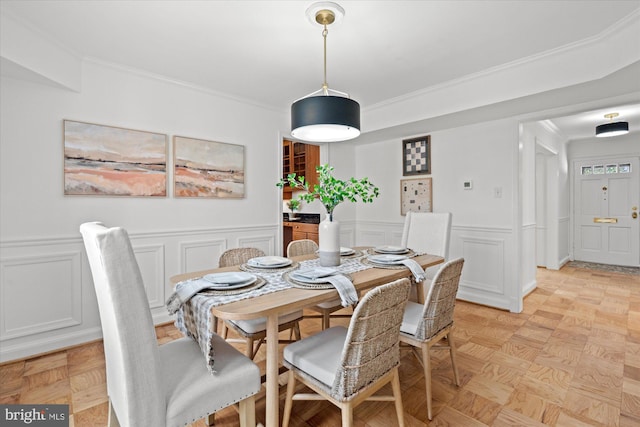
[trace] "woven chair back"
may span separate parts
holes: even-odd
[[[404,311],[409,295],[411,285],[409,280],[405,278],[378,287],[368,292],[358,304],[353,314],[342,353],[341,362],[330,393],[333,398],[343,401],[348,400],[361,390],[374,382],[399,364],[399,333]]]
[[[220,256],[219,261],[219,267],[226,267],[238,265],[242,264],[248,261],[249,259],[257,257],[265,256],[265,253],[261,250],[256,248],[252,248],[238,248],[230,249],[226,251]]]
[[[457,292],[464,262],[464,258],[458,258],[444,264],[438,272],[432,282],[425,299],[423,315],[416,332],[416,338],[420,340],[425,341],[436,335],[440,331],[453,323],[454,311]]]
[[[307,239],[297,240],[291,241],[287,247],[287,257],[291,257],[307,255],[315,254],[319,247],[313,240]]]

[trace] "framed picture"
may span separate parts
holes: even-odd
[[[174,197],[234,198],[243,198],[245,193],[244,186],[244,176],[245,172],[244,159],[244,146],[177,136],[173,137],[174,160]]]
[[[400,181],[401,187],[400,191],[401,197],[401,215],[406,215],[408,211],[417,212],[432,212],[432,178],[420,178],[416,179],[404,179]]]
[[[422,137],[404,140],[403,141],[403,176],[427,174],[431,174],[430,138],[430,136],[428,135]]]
[[[64,195],[140,196],[165,197],[167,193],[167,135],[162,134],[67,120],[64,120]]]

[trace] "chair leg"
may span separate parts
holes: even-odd
[[[322,330],[328,329],[330,326],[330,313],[328,310],[324,310],[322,314]]]
[[[301,334],[299,322],[296,322],[293,328],[292,329],[294,336],[297,341],[301,340]]]
[[[251,396],[239,402],[239,417],[240,427],[256,427],[255,410],[255,396]]]
[[[282,425],[284,427],[288,427],[290,419],[292,408],[293,396],[295,389],[295,376],[293,371],[289,371],[287,387],[285,402],[283,418]]]
[[[112,404],[111,400],[109,398],[109,405],[108,422],[107,426],[110,427],[120,427],[120,425],[114,410]]]
[[[228,329],[227,325],[226,325],[223,320],[222,325],[222,332],[221,334],[222,338],[226,340],[228,336]]]
[[[393,395],[397,414],[398,422],[399,427],[404,427],[404,414],[401,395],[401,390],[399,378],[399,373],[398,368],[395,368],[392,380],[391,382],[392,384]]]
[[[342,427],[352,427],[353,425],[353,408],[351,404],[351,402],[346,402],[341,405],[342,413]]]
[[[247,338],[246,341],[246,345],[245,354],[248,358],[253,359],[254,355],[254,340],[250,338]]]
[[[207,426],[215,426],[215,413],[214,413],[207,415]]]
[[[428,419],[432,421],[432,395],[431,378],[431,374],[430,351],[429,347],[426,343],[422,343],[421,348],[423,361],[426,393],[427,407],[427,411]]]
[[[454,374],[454,378],[456,386],[460,386],[459,375],[458,370],[456,362],[456,350],[453,338],[453,333],[450,331],[447,335],[447,341],[449,346],[452,365],[453,370]]]

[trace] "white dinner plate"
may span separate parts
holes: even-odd
[[[393,246],[380,246],[380,247],[373,248],[375,252],[383,254],[404,254],[409,252],[409,249],[405,247]]]
[[[214,273],[203,276],[203,279],[211,283],[211,285],[207,287],[207,289],[218,290],[228,290],[237,289],[251,285],[257,280],[257,276],[249,273],[241,272],[228,272],[224,273]]]
[[[275,256],[266,256],[262,257],[251,258],[247,262],[247,264],[252,267],[259,268],[279,268],[291,265],[292,264],[292,260],[283,257]]]
[[[407,259],[407,257],[403,255],[387,254],[381,254],[379,255],[372,255],[368,256],[368,260],[374,263],[388,265],[394,265],[401,264],[403,260]]]
[[[353,255],[355,252],[355,250],[351,248],[347,247],[340,247],[340,255],[342,256],[346,256]]]

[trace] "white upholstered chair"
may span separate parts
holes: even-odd
[[[398,372],[399,360],[399,331],[411,284],[408,279],[401,279],[394,282],[380,286],[368,292],[357,305],[348,329],[340,326],[330,328],[285,347],[284,354],[284,365],[290,370],[289,374],[283,421],[283,426],[287,427],[289,423],[293,400],[313,400],[326,399],[341,409],[343,427],[352,427],[354,408],[364,400],[394,401],[399,425],[404,426],[403,410]],[[317,394],[294,394],[297,379],[313,390]],[[372,395],[390,382],[393,395]]]
[[[309,307],[310,310],[320,313],[319,315],[305,316],[307,318],[320,317],[322,320],[322,330],[326,329],[330,327],[330,322],[331,314],[342,309],[343,307],[339,298]],[[318,245],[312,240],[308,239],[292,240],[287,247],[287,257],[292,258],[290,257],[315,254],[319,249]],[[339,317],[350,317],[350,315],[339,315]]]
[[[409,211],[406,216],[403,231],[401,245],[412,249],[417,252],[424,252],[429,254],[443,257],[445,261],[448,260],[452,217],[451,213],[418,213]],[[435,276],[441,265],[437,265],[425,269],[425,279],[418,290],[418,302],[422,302],[424,298],[424,293]]]
[[[464,262],[461,257],[444,264],[433,280],[428,291],[424,305],[409,301],[406,307],[400,333],[400,342],[411,346],[414,354],[423,366],[424,370],[427,404],[427,415],[430,421],[432,418],[431,375],[430,349],[449,349],[454,376],[455,384],[459,386],[459,377],[456,362],[456,352],[452,329],[456,296]]]
[[[214,336],[215,361],[213,374],[209,372],[204,356],[198,345],[191,339],[183,338],[162,345],[158,345],[141,274],[126,231],[121,228],[108,228],[96,222],[82,224],[80,227],[93,277],[103,331],[109,405],[109,426],[173,426],[186,425],[208,416],[211,423],[216,411],[238,402],[240,407],[240,425],[255,427],[255,409],[254,396],[260,389],[260,371],[255,364],[219,337]]]
[[[228,336],[228,329],[231,329],[241,336],[246,344],[245,355],[253,360],[266,338],[266,318],[259,318],[249,320],[224,320],[222,328],[222,335],[225,340]],[[262,250],[255,248],[234,248],[226,251],[220,256],[219,263],[219,267],[228,267],[242,264],[255,257],[264,256],[265,254]],[[299,322],[303,317],[303,311],[299,310],[292,313],[286,314],[279,317],[279,332],[287,330],[291,330],[289,342],[292,336],[297,340],[301,338]]]

